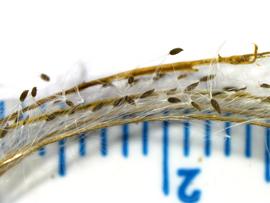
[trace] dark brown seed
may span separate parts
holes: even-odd
[[[237,97],[242,97],[249,96],[249,93],[241,91],[234,93],[234,96]]]
[[[226,91],[230,91],[228,92],[232,91],[236,91],[235,92],[247,89],[247,87],[238,88],[236,87],[230,86],[228,87],[224,87],[223,90]]]
[[[153,77],[153,81],[154,79],[155,81],[160,79],[161,78],[165,76],[165,73],[161,73],[159,72],[155,74],[157,75]]]
[[[132,76],[128,78],[128,84],[133,84],[135,80],[133,76]]]
[[[177,79],[179,80],[187,77],[189,75],[185,74],[182,74],[178,76]]]
[[[224,87],[223,90],[226,91],[234,91],[238,89],[237,87],[229,86],[228,87]]]
[[[177,89],[178,88],[175,88],[168,90],[166,94],[169,95],[175,94],[175,93]]]
[[[178,98],[174,97],[169,97],[168,100],[169,103],[179,103],[182,101]]]
[[[40,77],[41,79],[47,82],[51,81],[50,80],[50,77],[47,75],[43,73],[40,75]]]
[[[140,97],[141,98],[145,98],[150,96],[154,93],[155,89],[150,89],[152,90],[149,90],[143,93]]]
[[[113,106],[114,107],[120,106],[125,102],[125,98],[121,97],[123,98],[120,98],[114,101]]]
[[[75,113],[76,110],[77,109],[73,107],[69,112],[68,115],[71,115]]]
[[[24,101],[26,98],[28,94],[29,90],[25,90],[21,93],[20,97],[20,101],[23,102],[24,102]]]
[[[270,88],[270,84],[264,83],[260,85],[260,87],[265,88]]]
[[[104,83],[103,82],[102,87],[108,87],[113,86],[113,84],[109,82],[108,83]]]
[[[33,87],[31,91],[31,93],[32,97],[36,97],[37,93],[37,87]]]
[[[243,88],[238,88],[237,91],[247,90],[246,89],[248,88],[246,87],[241,87]]]
[[[186,87],[184,91],[186,92],[194,90],[199,84],[199,82],[194,82],[196,83],[193,83]]]
[[[262,98],[262,102],[270,102],[270,96],[267,97],[263,99]]]
[[[213,91],[212,96],[217,96],[224,93],[225,92],[219,91],[215,92],[214,93]]]
[[[8,133],[8,129],[6,128],[8,128],[8,124],[5,124],[7,125],[3,128],[0,128],[0,138],[2,138]]]
[[[125,96],[125,101],[130,104],[133,105],[135,105],[135,103],[134,99],[133,99],[129,96]]]
[[[15,118],[14,123],[17,123],[20,119],[22,116],[22,114],[20,113],[18,113]]]
[[[209,75],[205,76],[204,75],[201,79],[200,77],[200,82],[206,82],[215,78],[215,75]]]
[[[48,114],[46,117],[46,121],[50,121],[55,119],[57,117],[53,114]]]
[[[73,102],[69,100],[66,100],[65,102],[68,106],[73,107],[75,106]]]
[[[214,109],[220,114],[221,114],[221,110],[220,106],[216,100],[215,99],[211,99],[211,104]]]
[[[28,122],[30,118],[28,114],[27,116],[23,121],[23,125],[24,125]]]
[[[101,103],[97,104],[97,105],[93,107],[92,111],[95,112],[101,109],[104,105],[103,103]]]
[[[75,112],[78,108],[80,105],[75,105],[77,106],[72,107],[68,114],[70,115],[74,113],[75,113]]]
[[[56,100],[52,103],[54,104],[58,104],[64,101],[59,99],[57,100]]]
[[[181,48],[175,48],[171,50],[170,49],[169,55],[176,55],[183,51],[183,49]]]
[[[199,111],[201,111],[201,108],[198,103],[197,103],[193,101],[192,100],[191,104],[193,107]]]

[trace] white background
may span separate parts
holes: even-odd
[[[269,38],[270,34],[269,23],[269,10],[268,1],[235,1],[225,0],[227,1],[207,0],[200,1],[190,0],[186,1],[180,0],[138,0],[134,1],[122,0],[99,0],[95,1],[79,0],[48,0],[44,1],[34,0],[12,0],[6,1],[0,0],[0,83],[1,97],[18,96],[23,89],[28,89],[35,85],[45,85],[40,82],[38,75],[42,72],[49,74],[53,80],[57,80],[57,76],[67,74],[71,69],[76,72],[76,65],[83,63],[89,70],[89,78],[145,65],[151,63],[162,63],[169,50],[175,47],[180,47],[185,50],[181,55],[174,57],[173,61],[195,59],[206,57],[215,57],[219,53],[225,55],[250,52],[254,49],[252,43],[257,43],[261,51],[269,50]]]

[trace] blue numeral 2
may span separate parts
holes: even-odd
[[[180,169],[177,171],[177,175],[183,177],[183,180],[181,184],[178,189],[178,197],[182,202],[189,203],[194,203],[199,201],[201,196],[201,191],[199,190],[198,189],[193,191],[192,193],[188,194],[187,193],[188,186],[192,183],[193,179],[200,173],[200,169],[196,168],[192,169]]]

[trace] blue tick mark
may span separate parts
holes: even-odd
[[[252,137],[251,138],[252,134],[252,128],[250,124],[247,124],[245,127],[246,136],[245,137],[245,156],[248,158],[250,158],[252,154],[251,155],[252,143],[252,139],[251,141]]]
[[[231,152],[231,123],[229,122],[225,122],[225,137],[224,150],[225,156],[228,156],[226,157],[230,156]]]
[[[207,120],[206,122],[205,120],[205,143],[204,152],[207,157],[209,157],[211,154],[211,121]]]
[[[142,135],[142,152],[144,156],[148,155],[148,133],[149,129],[148,122],[143,122]]]
[[[169,185],[169,123],[168,121],[164,121],[163,124],[163,138],[162,142],[163,146],[162,151],[163,149],[162,164],[163,179],[162,190],[165,196],[169,195],[170,190]]]
[[[43,157],[44,155],[45,157],[46,152],[45,147],[41,147],[38,151],[39,156]]]
[[[65,176],[66,174],[66,164],[65,149],[65,140],[62,140],[58,142],[59,148],[58,152],[59,154],[59,161],[58,172],[60,176]]]
[[[128,146],[129,148],[128,144],[129,138],[129,133],[128,124],[124,124],[126,125],[123,125],[123,129],[122,144],[122,154],[126,159],[128,156],[128,148],[129,150]]]
[[[101,129],[100,134],[100,141],[101,145],[100,148],[100,152],[102,156],[107,156],[108,152],[108,145],[107,134],[107,130],[108,129],[105,128]]]
[[[183,129],[184,133],[183,142],[183,150],[184,156],[187,156],[185,157],[189,156],[190,152],[190,123],[188,121],[184,121],[183,124],[184,125]]]
[[[270,147],[269,149],[270,145],[270,128],[265,128],[265,178],[266,182],[270,182]]]
[[[5,114],[5,102],[4,101],[0,101],[0,119],[4,118]]]
[[[86,137],[84,133],[83,132],[80,136],[79,134],[79,155],[82,157],[86,155]]]

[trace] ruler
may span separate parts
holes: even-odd
[[[252,202],[270,202],[270,155],[269,151],[270,143],[270,129],[244,124],[236,124],[228,122],[198,121],[186,121],[180,122],[164,121],[162,122],[146,122],[135,124],[131,124],[104,129],[94,132],[82,134],[67,140],[63,140],[40,149],[39,151],[27,158],[2,178],[0,193],[2,202],[36,202],[61,201],[72,202],[76,201],[85,202],[106,202],[110,201],[127,202],[149,201],[162,202],[225,202],[231,201]],[[14,104],[13,101],[0,101],[0,114],[2,118]],[[12,192],[8,195],[7,190],[12,188]],[[3,189],[2,184],[8,188]]]

